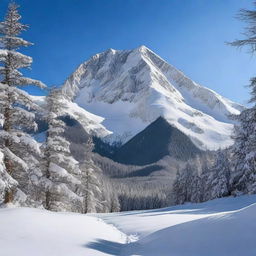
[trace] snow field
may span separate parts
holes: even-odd
[[[190,204],[154,210],[101,214],[86,215],[70,213],[57,213],[44,210],[27,208],[8,208],[0,209],[0,255],[7,256],[71,256],[96,256],[109,255],[132,256],[217,256],[256,256],[256,195],[233,198],[222,198],[199,204]]]

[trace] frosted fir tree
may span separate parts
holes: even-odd
[[[106,177],[105,176],[103,180],[102,178],[103,184],[103,186],[101,186],[102,190],[102,193],[104,197],[101,204],[102,206],[102,212],[119,212],[121,207],[120,204],[117,191],[114,187],[114,183]]]
[[[63,133],[64,133],[66,124],[61,118],[62,110],[64,106],[62,102],[63,96],[60,89],[52,89],[47,97],[47,119],[48,127],[45,145],[43,145],[45,158],[44,163],[45,175],[44,186],[46,193],[45,205],[46,209],[54,211],[73,211],[80,212],[82,207],[82,198],[75,193],[81,185],[81,172],[77,161],[71,156],[70,147],[70,143],[64,138]]]
[[[235,142],[233,148],[233,158],[232,160],[234,171],[232,174],[231,184],[232,188],[234,194],[249,193],[256,193],[256,77],[253,77],[250,81],[251,93],[251,97],[250,102],[253,106],[243,111],[242,111],[240,115],[236,117],[238,124],[235,128],[234,135]],[[239,47],[248,46],[253,54],[256,50],[256,10],[240,10],[240,19],[246,22],[248,25],[244,34],[245,38],[241,40],[234,41],[231,45]],[[256,7],[256,3],[254,3],[255,8]]]
[[[185,202],[186,196],[186,192],[184,187],[184,183],[182,179],[184,177],[181,174],[180,170],[178,170],[176,176],[176,177],[173,184],[172,197],[173,198],[172,200],[174,204],[183,204]]]
[[[207,168],[202,175],[202,179],[204,188],[203,198],[202,201],[212,200],[212,199],[224,197],[229,195],[230,193],[230,185],[229,187],[230,179],[230,159],[229,155],[228,150],[218,150],[216,154],[216,157],[215,162],[211,168]]]
[[[256,159],[256,143],[255,132],[256,134],[255,106],[251,108],[243,111],[237,118],[239,124],[235,126],[234,136],[235,142],[232,149],[233,153],[232,159],[233,171],[231,177],[231,187],[233,194],[237,195],[245,193],[256,193],[255,187],[256,181],[256,165],[255,167]]]
[[[30,67],[33,59],[17,51],[21,47],[26,47],[32,44],[18,36],[29,27],[20,23],[21,17],[18,12],[18,5],[13,3],[9,4],[7,13],[4,21],[0,23],[0,116],[1,122],[0,141],[1,148],[4,155],[4,165],[6,171],[16,182],[6,186],[4,199],[4,203],[10,203],[16,200],[19,201],[18,196],[23,199],[27,196],[21,190],[24,185],[28,185],[30,181],[31,165],[25,156],[32,154],[40,154],[39,148],[37,144],[26,131],[34,130],[38,127],[34,121],[35,115],[31,110],[36,110],[38,106],[34,104],[29,95],[20,89],[22,86],[33,85],[42,88],[46,87],[42,82],[23,76],[21,70]],[[25,182],[25,184],[20,183]]]
[[[198,203],[203,201],[203,193],[204,193],[203,189],[202,178],[196,173],[194,173],[192,177],[192,181],[190,185],[189,186],[189,194],[190,202]]]
[[[182,170],[178,170],[173,186],[173,202],[176,204],[183,204],[183,203],[191,201],[191,197],[192,189],[193,189],[192,184],[194,176],[194,170],[192,166],[188,163]]]
[[[217,157],[216,162],[213,168],[215,173],[214,177],[211,184],[211,199],[224,197],[229,195],[230,193],[229,183],[230,179],[230,160],[228,152],[225,149],[224,151],[220,150],[217,153]]]
[[[101,176],[102,176],[100,168],[95,165],[92,159],[91,154],[91,153],[93,149],[93,143],[91,138],[89,138],[87,143],[86,146],[86,156],[84,162],[80,165],[81,175],[81,179],[82,185],[79,189],[79,195],[83,197],[83,213],[98,212],[100,212],[104,211],[104,202],[106,201],[102,192],[103,186],[103,181],[101,181]]]
[[[80,166],[82,173],[82,177],[83,189],[82,187],[83,192],[81,194],[83,197],[83,213],[97,212],[101,212],[102,202],[101,203],[102,196],[101,189],[100,191],[99,185],[99,181],[95,168],[92,168],[92,163],[90,162],[84,162],[84,163],[80,165]]]

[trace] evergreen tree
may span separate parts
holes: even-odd
[[[203,193],[204,195],[203,187],[204,189],[202,179],[197,173],[194,173],[192,177],[192,182],[187,186],[192,187],[189,190],[189,194],[190,202],[198,203],[203,201]]]
[[[48,122],[47,138],[44,146],[44,151],[45,157],[44,161],[45,171],[45,177],[44,184],[46,192],[45,208],[54,211],[80,211],[82,202],[82,198],[77,195],[76,192],[81,183],[80,179],[81,175],[78,162],[71,156],[70,149],[70,144],[63,136],[66,124],[60,117],[64,106],[62,102],[62,95],[60,89],[52,89],[47,97],[47,124]]]
[[[172,200],[174,204],[183,204],[185,201],[185,192],[184,183],[182,179],[182,176],[180,170],[178,170],[176,176],[176,177],[173,184],[172,197],[173,198]]]
[[[253,106],[243,111],[242,111],[240,115],[236,117],[238,124],[235,128],[234,135],[235,142],[233,148],[233,159],[232,161],[234,169],[234,173],[232,173],[232,178],[231,182],[232,188],[234,194],[249,193],[256,193],[256,77],[253,77],[250,81],[251,93],[251,97],[250,102]],[[248,24],[248,26],[244,34],[246,37],[243,39],[234,41],[231,45],[239,47],[248,46],[253,54],[256,50],[256,10],[240,10],[240,18]],[[255,8],[256,7],[256,3],[254,3]]]
[[[195,172],[191,164],[189,163],[187,163],[184,169],[178,171],[173,186],[173,193],[174,203],[177,204],[182,204],[186,202],[190,202],[191,200],[192,190],[192,186],[194,178]]]
[[[39,148],[36,142],[28,135],[27,131],[36,129],[37,127],[34,121],[35,115],[31,110],[36,110],[38,106],[34,104],[30,96],[19,88],[23,86],[32,85],[44,88],[45,86],[42,82],[23,76],[21,69],[30,67],[32,63],[32,58],[16,51],[21,47],[26,47],[31,45],[31,43],[19,37],[22,31],[26,30],[27,26],[20,23],[21,17],[18,12],[18,5],[13,3],[9,4],[7,13],[4,21],[0,23],[0,114],[1,119],[0,142],[1,148],[4,155],[4,165],[6,172],[17,182],[11,182],[6,188],[4,198],[4,203],[9,203],[13,201],[15,197],[22,194],[21,190],[30,182],[31,166],[31,162],[26,158],[30,154],[40,154]]]
[[[91,138],[89,138],[87,143],[86,146],[86,154],[84,162],[80,165],[81,175],[81,179],[82,185],[79,190],[79,195],[83,197],[83,213],[97,212],[101,212],[104,211],[104,203],[105,199],[103,193],[103,183],[100,179],[102,175],[101,172],[100,168],[95,165],[92,159],[91,154],[91,153],[93,149],[93,143]]]
[[[237,118],[239,123],[235,128],[234,136],[235,142],[233,148],[233,156],[232,158],[233,170],[231,178],[231,183],[233,194],[238,195],[244,193],[255,193],[254,187],[256,182],[255,175],[256,170],[255,166],[256,156],[256,144],[255,131],[256,133],[255,107],[241,111],[241,113]]]
[[[102,211],[105,212],[119,212],[121,207],[116,189],[114,187],[113,181],[112,183],[110,179],[109,181],[105,176],[103,180],[102,178],[103,184],[103,195],[104,197],[102,203]]]
[[[178,172],[173,186],[173,193],[174,203],[178,204],[182,204],[185,202],[192,202],[197,203],[210,200],[217,198],[228,196],[230,193],[230,159],[228,150],[218,150],[215,155],[215,159],[213,164],[208,162],[203,158],[201,162],[196,165],[193,164],[196,162],[193,161],[185,166],[185,168]]]
[[[212,199],[224,197],[229,195],[230,193],[230,189],[229,185],[230,179],[230,170],[229,155],[227,150],[218,150],[216,154],[216,158],[214,163],[212,167],[205,170],[202,176],[202,178],[204,186],[204,192],[202,201],[212,200]]]

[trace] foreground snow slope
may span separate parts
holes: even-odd
[[[63,91],[73,100],[79,105],[91,113],[105,117],[102,123],[108,130],[113,132],[109,139],[114,140],[120,139],[124,142],[131,138],[161,116],[165,118],[169,123],[177,128],[190,137],[198,147],[205,149],[215,149],[228,146],[233,143],[230,137],[233,126],[230,118],[230,114],[238,114],[243,107],[223,97],[215,92],[196,83],[187,77],[177,69],[166,62],[153,52],[144,46],[132,50],[120,51],[111,49],[105,52],[98,54],[79,66],[77,70],[67,79],[63,86]]]
[[[32,255],[47,256],[88,256],[109,255],[132,256],[228,256],[256,256],[256,195],[233,198],[219,199],[200,204],[191,204],[155,210],[117,213],[109,214],[96,214],[92,216],[68,213],[53,213],[43,210],[25,208],[9,209],[0,209],[0,255],[7,256],[28,256]]]
[[[255,236],[256,228],[256,195],[233,198],[226,198],[213,200],[205,203],[197,204],[190,204],[162,209],[156,210],[131,212],[127,212],[116,214],[107,214],[101,216],[106,222],[114,225],[120,230],[131,236],[138,237],[136,242],[128,244],[123,250],[123,255],[158,256],[256,256],[256,240]]]
[[[0,255],[3,256],[95,256],[109,255],[108,253],[104,253],[88,247],[88,244],[99,239],[103,239],[115,243],[117,242],[121,244],[126,242],[126,236],[112,226],[106,224],[99,219],[79,214],[65,213],[56,213],[43,210],[24,208],[19,208],[15,209],[0,209]]]
[[[256,255],[256,242],[255,238],[256,224],[256,206],[255,204],[245,209],[229,213],[221,213],[209,217],[163,229],[148,236],[142,239],[136,244],[130,246],[127,251],[129,255],[135,253],[139,255],[155,256],[157,251],[162,256],[169,256],[171,251],[171,255],[188,256],[228,256],[251,256]]]

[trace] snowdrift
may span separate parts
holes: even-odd
[[[219,256],[256,256],[255,238],[256,226],[256,195],[233,198],[219,199],[200,204],[191,204],[155,210],[104,214],[87,215],[68,213],[55,213],[44,210],[25,208],[12,208],[0,209],[0,255],[7,256],[28,256],[32,255],[43,256],[100,256],[104,255],[137,256]]]

